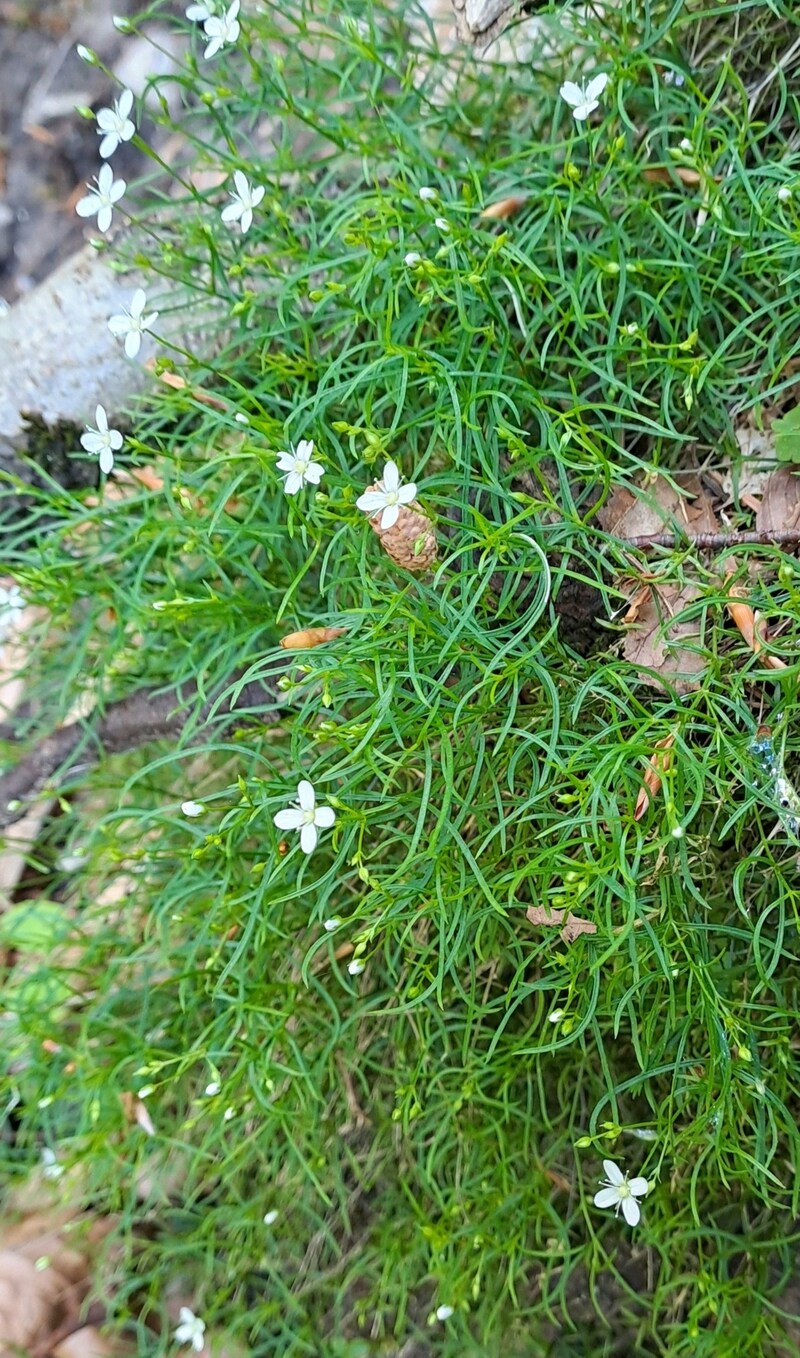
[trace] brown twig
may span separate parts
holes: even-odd
[[[680,546],[691,547],[701,550],[723,550],[729,547],[741,545],[792,545],[800,543],[800,525],[791,528],[757,531],[737,531],[713,533],[665,532],[655,534],[615,538],[617,543],[631,549],[647,550],[652,547],[673,547]]]
[[[90,768],[104,755],[124,752],[151,741],[177,738],[190,720],[198,694],[196,685],[189,683],[167,691],[142,689],[108,706],[102,716],[84,719],[61,727],[45,737],[12,768],[0,777],[0,831],[15,823],[24,816],[32,800],[46,790],[55,790],[69,775]],[[257,709],[263,721],[274,724],[280,719],[277,688],[271,680],[255,680],[244,684],[238,696],[235,709],[219,698],[240,676],[233,674],[217,686],[213,695],[207,699],[197,716],[197,728],[201,729],[212,721],[229,724],[247,709]]]

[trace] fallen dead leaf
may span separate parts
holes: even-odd
[[[509,218],[522,208],[528,201],[527,196],[509,196],[486,206],[479,214],[481,220],[505,220]]]
[[[674,732],[656,742],[653,753],[649,761],[644,775],[643,784],[639,792],[634,812],[634,821],[640,820],[647,810],[651,799],[657,795],[660,789],[664,773],[668,770],[672,759],[672,747],[676,737]]]
[[[761,503],[756,516],[756,530],[760,532],[769,532],[795,528],[800,522],[800,476],[788,467],[782,466],[772,471],[764,485]]]
[[[728,583],[736,568],[736,563],[730,559],[726,563],[726,571],[725,584],[728,590],[726,606],[728,612],[750,649],[757,655],[761,653],[766,643],[763,627],[763,620],[754,611],[747,601],[747,590],[743,582]],[[772,669],[786,669],[786,663],[779,657],[768,653],[763,656],[765,666]]]
[[[649,585],[649,598],[639,610],[637,623],[628,629],[624,637],[622,651],[624,657],[640,669],[643,681],[660,690],[672,688],[681,694],[697,687],[706,662],[701,645],[701,628],[699,618],[681,619],[680,615],[701,593],[691,580],[680,586],[666,582],[658,587]]]
[[[695,187],[702,182],[702,176],[698,171],[689,167],[679,166],[648,166],[642,170],[643,177],[646,181],[668,185],[673,185],[676,178],[686,187]]]
[[[561,940],[568,945],[582,934],[595,934],[597,930],[597,925],[572,914],[567,910],[548,910],[544,907],[530,906],[526,912],[527,919],[534,925],[552,928],[561,925],[566,916],[566,921],[560,931]]]
[[[73,1332],[52,1347],[52,1358],[122,1358],[123,1355],[133,1351],[116,1337],[113,1342],[102,1334],[98,1328],[88,1324]]]
[[[598,511],[598,520],[605,531],[621,538],[655,535],[665,531],[685,531],[693,534],[717,531],[719,526],[710,500],[695,476],[686,480],[683,493],[659,476],[635,492],[625,487],[616,487],[606,504]]]
[[[345,634],[348,629],[340,627],[314,627],[300,630],[286,635],[279,640],[279,645],[286,649],[311,649]]]

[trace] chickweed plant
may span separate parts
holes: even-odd
[[[154,81],[159,119],[179,137],[171,170],[150,148],[152,174],[136,186],[105,176],[105,201],[80,210],[131,227],[101,247],[131,280],[131,310],[114,321],[108,344],[158,343],[151,391],[127,414],[99,412],[75,458],[103,458],[97,493],[5,479],[3,566],[35,613],[16,740],[0,746],[6,769],[77,709],[91,736],[107,706],[145,688],[183,693],[187,719],[175,739],[73,763],[58,782],[58,813],[35,849],[24,895],[5,920],[3,1173],[10,1187],[48,1152],[91,1214],[111,1217],[109,1316],[148,1355],[208,1344],[212,1353],[359,1358],[371,1354],[775,1354],[786,1341],[798,1240],[798,843],[750,749],[758,724],[770,724],[790,781],[797,731],[799,583],[791,547],[733,545],[727,569],[756,605],[786,664],[771,670],[729,623],[718,561],[681,544],[644,557],[601,529],[597,514],[615,489],[729,466],[741,422],[757,423],[797,380],[800,195],[797,11],[788,5],[619,4],[542,14],[532,54],[516,61],[478,60],[414,5],[242,2],[132,15],[133,33],[155,15],[186,34],[183,65]],[[655,571],[666,582],[700,581],[685,609],[705,664],[694,688],[655,687],[619,650],[619,619],[637,583]],[[386,534],[412,512],[425,516],[438,556],[419,570],[420,535],[392,556]],[[634,816],[649,755],[668,736],[674,753],[644,815]],[[526,916],[528,906],[572,912],[595,929],[572,940]],[[566,626],[564,599],[593,587],[592,645]],[[142,115],[120,90],[100,129],[116,143]],[[257,680],[265,698],[229,708]],[[727,523],[752,522],[736,501]]]

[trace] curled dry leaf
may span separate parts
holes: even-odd
[[[763,627],[763,621],[754,611],[747,601],[747,588],[740,582],[727,584],[736,569],[736,563],[729,559],[726,565],[725,583],[728,588],[728,596],[726,600],[726,608],[745,641],[755,655],[761,654],[766,642]],[[786,669],[786,663],[779,657],[768,653],[763,656],[765,667],[773,669]]]
[[[680,618],[681,613],[701,594],[696,585],[689,581],[680,586],[668,583],[649,587],[649,597],[639,609],[637,622],[625,633],[622,650],[625,658],[638,667],[644,682],[660,690],[672,688],[681,694],[697,687],[705,665],[705,656],[701,644],[700,618]]]
[[[771,473],[764,485],[761,503],[756,516],[756,529],[760,532],[768,532],[796,528],[800,522],[800,477],[788,467],[779,467]]]
[[[307,649],[314,648],[347,633],[348,628],[338,627],[315,627],[300,630],[286,635],[279,640],[279,645],[286,649]]]
[[[642,174],[644,179],[649,182],[673,185],[676,179],[686,187],[695,187],[702,182],[702,175],[696,170],[690,167],[680,166],[649,166],[643,169]]]
[[[526,912],[527,919],[534,925],[553,928],[561,925],[560,934],[562,941],[568,945],[582,934],[594,934],[598,931],[595,924],[572,914],[567,910],[549,910],[545,907],[529,906]]]
[[[672,756],[672,747],[676,738],[673,732],[656,742],[653,753],[648,763],[645,773],[642,786],[639,792],[634,812],[634,821],[640,820],[645,813],[650,803],[651,798],[656,796],[661,786],[663,776],[671,764]]]
[[[480,213],[480,220],[505,220],[509,218],[522,208],[528,201],[527,196],[509,196],[486,206]]]

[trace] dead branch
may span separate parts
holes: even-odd
[[[0,777],[0,830],[14,824],[26,814],[32,799],[63,784],[67,777],[88,770],[103,756],[128,751],[151,741],[177,738],[193,716],[198,694],[196,684],[186,684],[170,690],[142,689],[110,705],[100,717],[91,717],[62,726],[44,738],[12,768]],[[219,697],[240,677],[233,674],[217,687],[215,694],[205,702],[197,716],[197,730],[216,722],[228,725],[249,709],[258,711],[261,721],[271,725],[280,720],[277,688],[272,680],[262,679],[245,683],[238,696],[235,709]]]
[[[713,533],[665,532],[656,534],[614,538],[616,543],[629,549],[645,550],[655,547],[690,547],[700,550],[716,551],[739,545],[794,545],[800,543],[800,525],[792,528],[756,531],[737,531]]]

